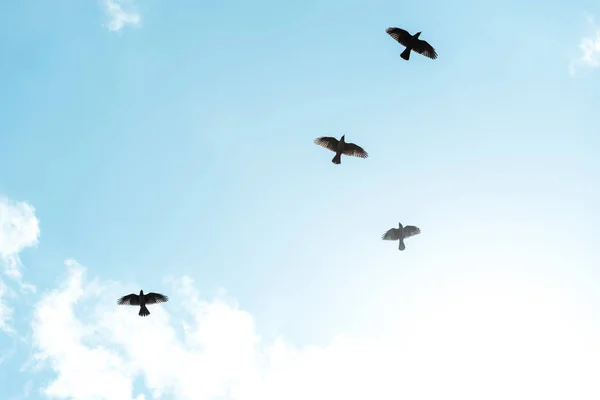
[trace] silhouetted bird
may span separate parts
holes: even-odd
[[[336,153],[336,154],[332,160],[333,164],[341,164],[341,154],[363,158],[367,158],[368,154],[363,148],[353,143],[349,143],[345,142],[345,135],[343,135],[339,141],[333,137],[320,137],[314,140],[314,143],[325,148],[330,150]]]
[[[168,301],[168,297],[161,294],[151,292],[146,294],[144,294],[143,290],[140,290],[139,296],[133,293],[122,297],[117,301],[117,304],[122,305],[140,306],[140,310],[138,315],[143,317],[149,315],[150,313],[146,306],[148,304],[153,304],[166,302]]]
[[[411,50],[435,60],[437,58],[437,54],[434,48],[426,41],[419,39],[419,37],[422,32],[418,32],[414,35],[410,35],[410,33],[405,30],[395,27],[390,27],[385,30],[389,35],[401,44],[405,46],[406,48],[399,56],[408,61],[410,57]]]
[[[382,235],[382,240],[399,240],[399,245],[398,249],[402,251],[406,249],[405,248],[404,239],[418,234],[421,232],[419,228],[415,226],[407,226],[403,227],[403,225],[399,222],[399,228],[393,228],[389,230]]]

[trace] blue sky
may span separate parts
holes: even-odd
[[[48,1],[41,4],[27,1],[0,3],[0,193],[2,200],[0,250],[7,271],[0,292],[0,310],[13,310],[0,337],[0,396],[7,399],[77,398],[148,399],[158,391],[168,398],[263,400],[278,398],[372,395],[375,386],[383,397],[434,399],[438,390],[452,398],[482,398],[477,384],[497,384],[495,373],[506,377],[502,393],[513,398],[598,398],[591,372],[599,370],[597,339],[600,330],[598,257],[600,178],[598,110],[600,106],[600,7],[593,1],[546,2],[543,9],[519,2],[423,1],[410,4],[389,1],[315,2],[232,2],[207,5],[189,1]],[[384,32],[389,25],[420,32],[438,50],[437,61],[414,54],[408,63],[398,57],[403,48]],[[123,332],[154,331],[160,347],[185,356],[167,361],[187,370],[208,372],[184,378],[169,375],[157,366],[167,355],[136,347]],[[201,349],[212,348],[223,364],[251,351],[270,360],[258,379],[252,366],[234,373],[235,377],[211,374],[209,351],[197,353],[196,335]],[[142,289],[169,294],[171,302],[151,309],[151,317],[141,320],[133,309],[115,309],[116,297]],[[312,144],[317,136],[341,136],[366,148],[369,159],[344,158],[340,167],[330,163],[334,154]],[[407,240],[405,252],[379,237],[399,222],[420,226],[423,234]],[[438,383],[449,374],[430,365],[449,365],[454,381],[415,389],[427,373]],[[502,375],[516,364],[540,371],[538,379]],[[540,368],[558,360],[579,364],[581,371]],[[362,369],[339,372],[352,353]],[[283,337],[286,369],[274,360]],[[114,363],[99,361],[90,348],[112,355]],[[402,372],[415,374],[403,384],[390,384]],[[582,393],[563,392],[562,381],[582,388]],[[260,336],[268,350],[255,350],[252,335]],[[324,383],[310,372],[326,364]],[[463,377],[483,369],[477,383]],[[564,356],[545,362],[549,349]],[[228,379],[246,382],[233,391]],[[208,381],[216,382],[214,392],[204,391]],[[397,355],[406,365],[396,365],[389,354]],[[371,384],[353,388],[357,379]],[[72,368],[89,360],[89,368]]]

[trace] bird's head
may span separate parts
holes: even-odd
[[[399,221],[399,229],[402,229],[403,227],[403,226]]]
[[[418,32],[415,34],[415,38],[418,38],[421,34],[423,32]]]
[[[140,294],[138,295],[143,296],[144,295],[143,290],[140,290]]]
[[[345,135],[342,135],[341,140],[342,141],[344,141],[345,137]]]

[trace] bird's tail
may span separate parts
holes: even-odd
[[[400,239],[399,241],[399,245],[398,249],[401,251],[405,250],[405,245],[403,239]]]
[[[410,57],[411,49],[410,47],[407,47],[400,55],[401,58],[408,61]]]
[[[332,160],[333,163],[336,164],[341,164],[341,153],[336,153],[336,154]]]
[[[144,317],[148,315],[150,315],[150,313],[146,306],[144,305],[143,304],[140,308],[139,314],[137,315]]]

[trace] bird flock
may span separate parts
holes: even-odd
[[[386,29],[386,33],[399,43],[405,47],[404,51],[399,56],[408,62],[412,50],[431,59],[436,59],[438,55],[433,47],[426,41],[419,38],[422,32],[418,32],[412,36],[408,31],[395,27],[390,27]],[[323,136],[315,139],[314,143],[335,153],[333,159],[331,160],[333,164],[340,165],[342,155],[351,156],[366,159],[369,155],[362,147],[354,143],[345,141],[345,134],[339,140],[334,137]],[[162,294],[151,292],[144,294],[143,290],[140,290],[139,294],[132,293],[122,297],[117,300],[117,305],[122,305],[139,306],[140,309],[138,315],[144,317],[150,315],[147,305],[167,302],[169,297]],[[403,240],[421,233],[420,228],[410,225],[404,226],[400,222],[397,228],[392,228],[388,230],[381,236],[382,240],[399,241],[398,250],[403,251],[406,247]]]

